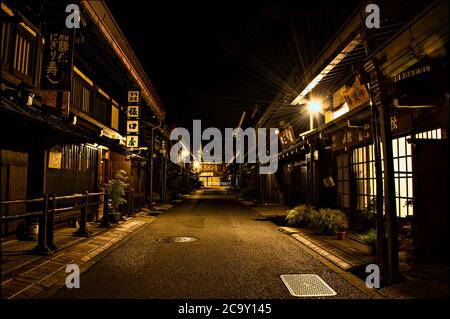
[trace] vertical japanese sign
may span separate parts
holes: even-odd
[[[126,144],[127,148],[135,149],[133,148],[139,148],[139,135],[140,101],[140,91],[128,91],[128,95],[127,118],[127,129]]]
[[[44,90],[59,91],[70,91],[71,87],[74,43],[74,29],[57,29],[53,28],[48,31],[45,37],[45,42],[43,64],[42,73],[41,88]]]
[[[285,149],[294,144],[295,144],[296,140],[294,131],[292,126],[289,126],[289,127],[279,134],[280,141],[282,145],[283,149]]]
[[[343,90],[342,94],[350,110],[369,102],[369,93],[366,88],[365,85],[361,84],[359,77],[360,76],[357,76],[353,84],[350,88]]]

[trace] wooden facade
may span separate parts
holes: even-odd
[[[321,52],[323,59],[319,59],[306,70],[301,81],[293,74],[286,89],[282,90],[258,123],[258,127],[278,127],[281,120],[286,126],[280,128],[281,134],[289,125],[293,125],[297,140],[285,148],[282,142],[279,162],[282,178],[260,176],[262,184],[260,198],[270,198],[272,189],[267,181],[276,181],[280,196],[277,202],[290,205],[305,203],[318,207],[336,207],[346,212],[353,230],[364,229],[364,219],[361,213],[369,204],[377,202],[378,214],[387,224],[388,250],[380,253],[377,260],[386,264],[386,279],[395,280],[396,275],[397,235],[404,235],[412,225],[416,260],[446,260],[442,253],[444,247],[448,250],[448,240],[445,235],[448,231],[448,206],[446,198],[448,193],[448,171],[446,163],[448,154],[448,54],[448,2],[436,1],[421,7],[410,8],[394,19],[395,26],[384,25],[383,37],[379,37],[376,30],[366,30],[361,14],[351,17],[340,31],[339,38],[348,41],[337,45],[336,38]],[[289,109],[302,109],[310,99],[321,97],[324,113],[319,126],[308,132],[306,127],[296,126],[287,115]],[[291,106],[285,106],[292,97],[292,86],[297,92]],[[319,73],[323,74],[320,81],[311,82]],[[432,185],[440,189],[430,196]],[[380,6],[387,9],[388,3],[381,2]],[[432,225],[440,225],[432,231]],[[411,43],[411,33],[415,40]]]
[[[127,192],[131,198],[131,207],[137,208],[145,204],[146,179],[150,178],[147,168],[151,155],[149,151],[150,138],[142,132],[141,145],[147,150],[137,154],[125,147],[127,93],[131,90],[141,92],[143,113],[150,121],[142,119],[143,127],[155,125],[156,121],[164,119],[164,109],[141,66],[124,40],[122,34],[115,23],[100,26],[94,21],[99,14],[103,15],[102,23],[114,22],[114,18],[101,0],[94,7],[88,2],[75,1],[83,10],[81,28],[68,31],[64,24],[65,5],[58,1],[47,1],[43,7],[31,1],[18,2],[12,1],[2,1],[1,10],[2,19],[1,28],[2,78],[1,125],[2,201],[8,200],[37,198],[46,193],[67,195],[101,191],[109,179],[113,178],[119,168],[125,170],[130,178],[130,188]],[[55,40],[55,32],[61,32],[60,38],[69,43],[61,47],[67,55],[66,64],[57,66],[65,69],[64,81],[52,88],[48,83],[49,72],[59,72],[48,65],[49,51]],[[25,208],[17,207],[5,208],[2,204],[2,214],[14,214]],[[2,236],[14,232],[15,225],[9,224],[2,228]],[[112,61],[109,65],[103,61]]]

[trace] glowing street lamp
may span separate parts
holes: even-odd
[[[313,130],[314,128],[314,114],[315,114],[319,113],[322,109],[321,103],[320,102],[316,100],[312,100],[307,103],[307,107],[310,114],[310,130]]]

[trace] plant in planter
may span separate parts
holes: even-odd
[[[373,228],[370,229],[370,230],[361,236],[361,240],[367,245],[370,247],[372,256],[375,256],[376,254],[376,242],[377,234],[375,229]]]
[[[288,213],[286,217],[286,222],[289,226],[300,227],[309,226],[311,223],[314,215],[318,213],[314,209],[314,208],[308,205],[302,204],[303,205],[299,205],[288,211]]]
[[[318,214],[314,215],[312,222],[312,225],[315,229],[317,233],[322,234],[330,235],[334,234],[338,234],[338,239],[342,239],[345,235],[345,230],[348,229],[348,220],[346,216],[342,211],[336,209],[327,208],[319,210]]]
[[[366,206],[362,211],[362,213],[366,220],[369,222],[375,223],[376,219],[376,197],[372,197],[369,201]]]
[[[109,198],[111,205],[110,211],[110,215],[112,221],[116,222],[120,221],[121,213],[119,210],[120,205],[127,203],[127,200],[123,197],[125,197],[125,191],[129,184],[128,182],[129,178],[124,170],[118,170],[114,178],[110,180],[106,183],[106,187],[108,191]]]

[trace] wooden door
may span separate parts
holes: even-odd
[[[27,177],[28,157],[27,153],[18,152],[6,150],[1,150],[1,201],[26,199],[27,195]],[[1,205],[1,212],[2,216],[15,215],[25,213],[26,208],[25,204],[14,204],[10,205]],[[16,228],[20,221],[18,221],[1,225],[1,235],[11,234],[15,232]]]
[[[448,159],[448,144],[447,140],[415,140],[412,150],[413,159],[414,191],[415,248],[416,257],[420,260],[439,260],[448,261],[449,238],[448,237],[449,208],[448,203],[449,190],[448,186],[449,182]]]

